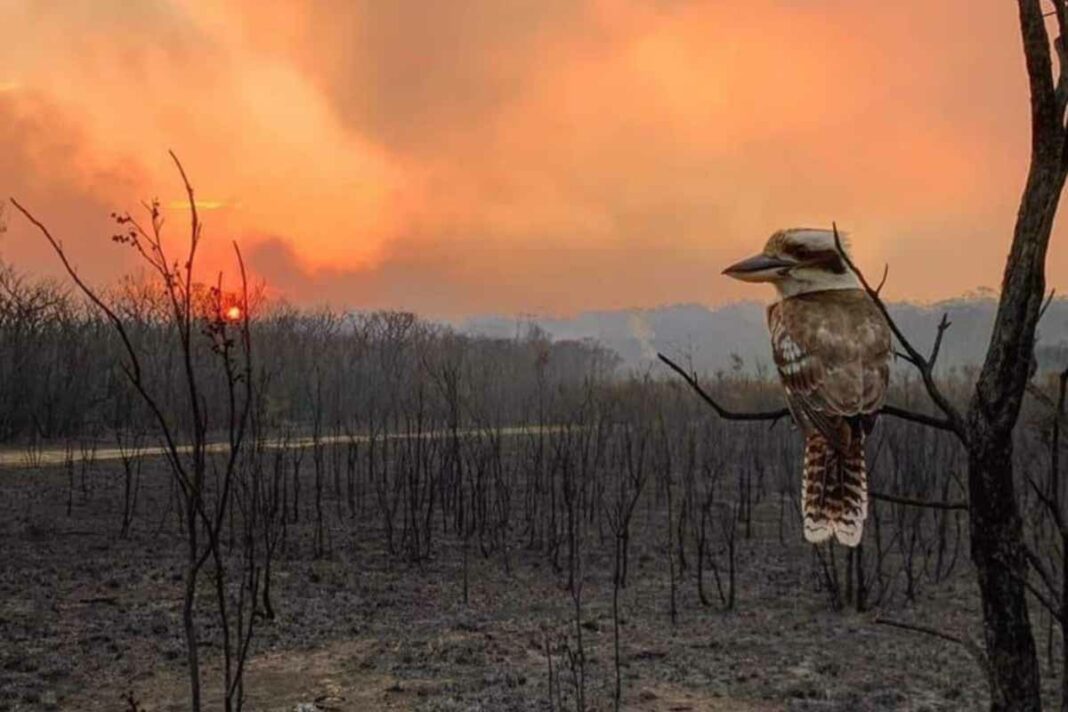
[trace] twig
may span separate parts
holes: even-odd
[[[908,410],[888,404],[883,406],[879,412],[880,414],[920,424],[936,429],[948,432],[955,432],[953,425],[947,418],[940,418]]]
[[[1066,10],[1064,0],[1052,0],[1054,11],[1043,15],[1044,18],[1053,15],[1057,18],[1058,36],[1054,39],[1053,43],[1059,62],[1059,71],[1054,93],[1058,115],[1063,115],[1064,110],[1068,103],[1068,74],[1065,69],[1068,64],[1068,52],[1065,46],[1065,34],[1068,29],[1068,14]]]
[[[832,223],[832,227],[836,248],[841,258],[858,279],[883,316],[888,326],[905,352],[902,356],[920,371],[927,392],[938,408],[944,413],[948,427],[962,442],[967,442],[968,436],[961,415],[943,394],[935,382],[933,376],[932,362],[922,356],[905,336],[889,313],[877,290],[873,289],[859,269],[847,254],[842,244],[836,223]],[[937,351],[940,346],[942,335],[949,324],[943,316],[932,355],[937,357]]]
[[[1049,513],[1062,538],[1068,539],[1068,529],[1066,529],[1064,520],[1061,514],[1059,506],[1054,502],[1050,498],[1038,485],[1033,478],[1028,474],[1026,478],[1028,483]]]
[[[1054,581],[1052,574],[1038,555],[1031,547],[1025,545],[1024,550],[1027,560],[1051,594],[1057,593],[1058,589]],[[1036,595],[1051,612],[1055,612],[1060,615],[1059,607],[1055,608],[1043,600],[1043,597]]]
[[[127,355],[128,363],[120,360],[120,366],[131,383],[143,398],[161,427],[171,459],[175,465],[175,473],[182,487],[191,487],[190,480],[178,456],[178,449],[171,432],[167,419],[156,400],[149,394],[143,380],[140,359],[121,318],[97,294],[94,289],[82,280],[76,269],[70,262],[61,243],[51,233],[48,229],[13,197],[8,201],[19,210],[27,220],[35,226],[51,246],[68,274],[80,290],[106,317],[113,325],[120,337]]]
[[[1053,398],[1044,392],[1032,382],[1028,382],[1025,387],[1026,391],[1032,395],[1037,400],[1052,410],[1056,411],[1056,404]]]
[[[790,414],[787,408],[768,411],[741,412],[729,410],[721,405],[701,387],[695,375],[688,372],[664,354],[658,352],[658,358],[683,378],[692,389],[724,419],[743,421],[770,421],[774,423]],[[951,423],[946,419],[941,419],[924,414],[911,411],[892,405],[884,405],[878,413],[945,431],[955,432]]]
[[[886,618],[878,617],[874,622],[878,624],[921,633],[960,645],[970,653],[983,670],[989,678],[989,661],[983,650],[974,642],[930,627],[912,624]]]
[[[700,397],[716,411],[719,416],[727,420],[750,421],[770,421],[775,422],[790,414],[786,407],[770,411],[738,412],[726,409],[711,397],[698,383],[696,376],[688,373],[668,357],[658,353],[659,359],[681,376]]]
[[[889,268],[889,264],[885,264],[883,274],[878,286],[876,287],[875,292],[877,294],[881,294],[881,291],[887,281]]]
[[[945,331],[951,326],[951,322],[949,322],[947,313],[943,313],[937,328],[936,336],[928,360],[929,367],[933,369],[939,355]]]
[[[955,502],[929,501],[878,492],[869,490],[869,495],[872,499],[910,506],[943,510],[952,510],[969,511],[969,505],[965,502]]]
[[[1041,307],[1037,318],[1036,323],[1040,322],[1042,318],[1050,306],[1052,302],[1056,292],[1055,288],[1051,288],[1051,289],[1046,299]]]
[[[1063,617],[1060,608],[1047,597],[1033,584],[1025,577],[1021,577],[1014,574],[1013,577],[1018,579],[1025,587],[1059,624],[1063,622]]]

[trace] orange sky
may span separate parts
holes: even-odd
[[[413,309],[431,315],[549,312],[768,297],[771,293],[721,277],[723,266],[756,250],[780,226],[839,224],[852,233],[855,256],[872,273],[891,263],[890,297],[931,300],[998,283],[1027,162],[1027,97],[1014,3],[970,0],[871,2],[847,0],[533,0],[256,2],[252,0],[0,0],[0,195],[14,195],[54,226],[86,273],[102,282],[131,267],[130,255],[110,243],[107,213],[158,195],[166,206],[182,197],[165,150],[178,152],[204,201],[209,267],[219,265],[231,239],[239,240],[254,271],[295,301]],[[55,270],[44,243],[10,212],[0,254],[28,271]],[[1060,228],[1050,253],[1049,284],[1068,288],[1068,251]],[[169,223],[177,237],[185,212],[169,207]]]

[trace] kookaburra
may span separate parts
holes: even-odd
[[[760,254],[728,267],[723,274],[743,281],[772,283],[780,297],[767,311],[774,360],[782,382],[790,412],[805,437],[802,495],[805,539],[816,544],[832,537],[845,546],[856,546],[860,542],[867,513],[867,487],[864,443],[883,402],[888,382],[891,351],[890,331],[883,316],[838,252],[832,230],[794,228],[773,233]]]

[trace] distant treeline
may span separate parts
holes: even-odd
[[[445,401],[462,403],[464,423],[511,424],[526,420],[551,393],[556,404],[580,396],[582,386],[609,378],[619,365],[619,358],[607,348],[589,340],[553,340],[535,326],[509,338],[471,336],[403,312],[349,313],[327,309],[301,310],[287,304],[254,297],[251,324],[258,407],[265,428],[295,430],[357,428],[366,422],[387,423],[395,413],[421,413],[428,423],[446,423]],[[119,430],[155,430],[154,424],[123,371],[125,360],[118,334],[100,312],[55,280],[29,278],[4,265],[0,269],[0,441],[19,441],[105,434]],[[168,306],[160,288],[148,279],[123,279],[105,295],[120,316],[140,355],[147,382],[161,404],[175,414],[186,412],[178,337],[166,317]],[[227,383],[207,337],[196,347],[194,367],[201,381],[201,396],[209,413],[226,413]],[[217,422],[208,427],[223,430],[225,423]],[[174,414],[176,427],[185,427]]]
[[[772,363],[764,305],[751,300],[712,307],[700,304],[667,305],[655,308],[584,312],[568,317],[540,317],[521,320],[499,316],[471,317],[460,324],[461,331],[493,337],[516,333],[517,324],[533,323],[556,339],[592,338],[620,355],[623,369],[646,369],[655,364],[657,351],[691,362],[697,370],[710,372],[743,370],[755,375],[771,373]],[[996,309],[996,295],[985,289],[958,298],[931,304],[894,302],[888,306],[899,327],[918,346],[929,350],[944,312],[952,323],[941,349],[938,370],[948,377],[956,370],[965,378],[984,360]],[[1060,370],[1068,366],[1068,299],[1054,298],[1039,323],[1039,337],[1035,352],[1039,367],[1044,370]],[[910,370],[902,361],[902,370]]]
[[[397,419],[417,412],[425,427],[459,423],[466,427],[566,421],[595,388],[617,388],[634,379],[680,385],[658,362],[636,363],[619,354],[616,343],[570,334],[555,334],[532,322],[491,333],[474,333],[400,312],[345,312],[328,309],[302,309],[255,294],[251,298],[253,355],[260,424],[268,429],[301,432],[410,427]],[[152,419],[122,369],[126,362],[119,336],[101,313],[60,281],[28,277],[0,262],[0,442],[19,442],[78,437],[106,437],[118,431],[158,432]],[[145,277],[129,277],[110,288],[104,296],[121,317],[140,355],[150,389],[181,430],[187,427],[176,414],[187,412],[181,353],[162,286]],[[735,352],[740,343],[714,328],[720,339],[693,351],[671,341],[655,345],[712,381],[714,388],[741,405],[775,406],[781,402],[771,368],[750,369]],[[195,367],[207,413],[226,413],[227,381],[207,336],[197,343]],[[911,372],[895,376],[891,400],[915,406],[927,405]],[[975,368],[962,365],[942,374],[948,393],[966,402]],[[1068,362],[1068,347],[1055,341],[1039,348],[1039,362],[1048,369]],[[966,318],[948,332],[947,341],[976,338]],[[1062,309],[1056,300],[1045,318],[1048,331],[1059,333]],[[729,356],[726,368],[712,368],[708,358],[711,353]],[[211,422],[208,427],[222,432],[225,422]],[[461,413],[448,412],[459,402]]]

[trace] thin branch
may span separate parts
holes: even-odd
[[[1044,18],[1053,15],[1057,18],[1058,35],[1052,42],[1058,58],[1058,74],[1054,92],[1058,114],[1062,116],[1068,104],[1068,59],[1068,49],[1065,45],[1065,35],[1068,30],[1068,13],[1066,9],[1064,0],[1052,0],[1054,10],[1050,13],[1045,13]]]
[[[29,221],[37,228],[51,245],[69,276],[93,304],[100,309],[116,328],[130,357],[133,374],[140,380],[140,366],[136,354],[122,321],[114,311],[108,307],[90,286],[82,280],[76,269],[69,261],[62,245],[50,232],[46,226],[37,219],[13,197],[8,200]]]
[[[700,386],[695,375],[689,374],[677,364],[665,355],[658,353],[659,359],[681,376],[700,397],[717,412],[719,416],[727,420],[750,421],[770,421],[775,422],[790,414],[787,408],[770,411],[740,412],[730,410],[722,406]]]
[[[884,265],[884,271],[881,279],[878,285],[875,289],[875,294],[880,294],[887,281],[889,268],[889,264],[888,263]]]
[[[888,494],[869,490],[869,496],[873,499],[908,506],[953,511],[951,510],[968,511],[970,506],[965,502],[952,502],[930,501]]]
[[[1061,606],[1054,603],[1049,596],[1032,583],[1027,575],[1021,575],[1015,572],[1012,567],[1008,567],[1013,578],[1023,584],[1058,623],[1063,623],[1064,611]],[[1053,582],[1052,576],[1036,553],[1024,543],[1023,548],[1026,557],[1032,569],[1037,573],[1051,595],[1060,595]]]
[[[929,367],[933,369],[939,355],[945,331],[952,325],[948,320],[948,313],[943,314],[937,328],[937,332],[928,361]]]
[[[1025,587],[1050,614],[1056,620],[1061,623],[1063,617],[1060,608],[1032,583],[1025,577],[1018,577]]]
[[[955,432],[953,424],[947,418],[940,418],[908,410],[895,406],[887,404],[882,407],[879,411],[880,415],[884,415],[924,425],[929,427],[947,432]]]
[[[1068,539],[1068,530],[1065,525],[1059,506],[1054,502],[1050,498],[1038,485],[1033,478],[1028,474],[1026,478],[1028,483],[1049,513],[1062,538]]]
[[[1025,387],[1026,391],[1030,394],[1037,400],[1050,409],[1056,411],[1056,404],[1053,398],[1044,392],[1032,382],[1028,382]]]
[[[848,255],[842,244],[836,223],[832,223],[835,244],[841,258],[858,279],[883,316],[898,342],[905,350],[904,357],[917,368],[921,375],[928,394],[945,416],[950,429],[963,442],[968,441],[963,419],[958,411],[941,392],[934,380],[932,370],[932,364],[924,358],[905,336],[891,316],[879,294],[867,281],[863,274]],[[945,328],[940,324],[939,334],[936,338],[936,345],[940,346],[942,332],[949,326],[944,318]]]
[[[1041,322],[1042,318],[1050,306],[1054,298],[1056,292],[1055,288],[1051,288],[1049,293],[1046,299],[1040,309],[1038,316],[1036,320],[1036,324]]]
[[[960,645],[973,657],[989,678],[989,660],[983,650],[974,642],[930,627],[912,624],[886,618],[878,617],[874,622],[879,624],[920,633]]]
[[[178,449],[165,416],[155,399],[149,394],[143,380],[140,362],[137,352],[120,317],[98,296],[94,289],[82,280],[76,269],[70,262],[61,243],[54,237],[45,225],[38,220],[13,197],[8,200],[37,228],[50,244],[70,277],[82,292],[107,318],[113,325],[120,337],[127,355],[128,363],[119,362],[122,370],[149,407],[160,426],[170,455],[175,464],[175,473],[181,485],[189,487],[191,483],[178,455]]]
[[[1030,565],[1039,576],[1043,583],[1051,594],[1057,593],[1058,589],[1055,584],[1052,574],[1038,555],[1038,554],[1025,544],[1024,551]]]
[[[770,421],[775,422],[789,415],[790,411],[786,408],[768,411],[741,412],[729,410],[721,405],[701,387],[695,375],[688,372],[664,354],[658,352],[658,358],[683,378],[694,391],[724,419],[743,421]],[[923,425],[948,432],[955,432],[952,424],[946,419],[942,419],[890,405],[884,405],[878,413]]]
[[[880,625],[885,625],[924,634],[967,647],[976,645],[970,641],[960,637],[926,626],[918,625],[881,617],[877,617],[874,622]]]

